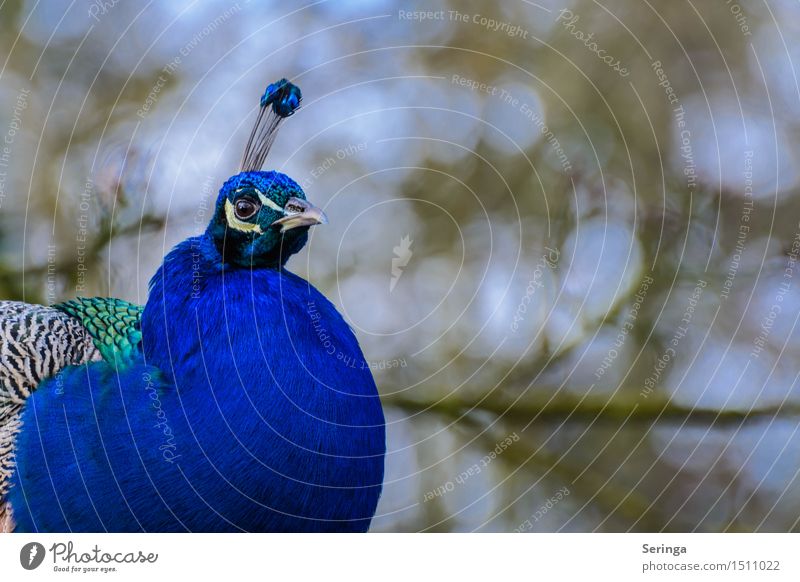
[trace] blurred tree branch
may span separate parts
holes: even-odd
[[[776,417],[800,417],[800,405],[794,402],[781,405],[763,406],[745,410],[692,407],[672,402],[661,396],[652,395],[646,399],[636,394],[632,394],[610,397],[606,395],[586,395],[579,397],[572,393],[563,392],[555,396],[544,394],[533,397],[522,397],[516,403],[506,398],[484,397],[468,400],[449,398],[432,401],[419,400],[404,396],[392,396],[384,399],[385,404],[411,412],[431,412],[456,417],[466,416],[474,412],[487,412],[508,420],[546,422],[670,422],[677,423],[684,422],[695,425],[733,425]]]
[[[18,298],[22,298],[22,279],[23,271],[26,278],[37,278],[49,275],[64,279],[70,284],[74,284],[77,276],[77,259],[61,261],[54,265],[50,265],[46,263],[19,269],[0,264],[0,288],[5,289],[7,295]],[[111,224],[104,225],[93,239],[86,251],[85,258],[86,263],[95,264],[99,262],[98,256],[113,240],[131,235],[139,235],[150,232],[156,232],[164,228],[166,221],[166,217],[147,214],[142,216],[140,220],[122,226]],[[25,297],[28,302],[42,303],[41,293],[35,294],[31,293],[32,286],[27,284]]]

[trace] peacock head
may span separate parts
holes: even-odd
[[[298,109],[302,97],[298,87],[284,79],[270,85],[261,99],[260,112],[245,149],[240,173],[228,179],[219,192],[214,215],[207,230],[226,264],[252,268],[281,268],[291,255],[299,251],[307,243],[309,227],[326,223],[328,219],[322,211],[307,201],[303,189],[293,180],[280,172],[260,170],[274,139],[279,123]]]
[[[273,171],[246,171],[229,178],[220,190],[214,216],[207,231],[214,241],[225,263],[243,267],[281,268],[291,255],[299,251],[307,243],[309,229],[312,225],[327,223],[327,218],[321,210],[307,201],[304,192],[296,182],[284,174]]]

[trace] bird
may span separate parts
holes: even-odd
[[[172,248],[150,281],[147,300],[142,307],[116,298],[80,297],[47,307],[14,301],[0,301],[0,526],[7,532],[362,532],[369,530],[382,489],[386,450],[385,419],[376,385],[365,359],[355,334],[333,304],[309,282],[285,268],[287,261],[307,244],[310,227],[328,222],[323,211],[310,203],[300,185],[284,173],[262,169],[280,123],[298,110],[303,96],[298,86],[284,78],[266,87],[238,172],[222,184],[207,229]]]

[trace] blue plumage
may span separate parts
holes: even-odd
[[[375,510],[382,485],[385,448],[384,416],[369,366],[351,366],[364,358],[354,334],[332,304],[308,282],[284,269],[285,260],[305,243],[309,226],[325,221],[323,213],[308,203],[298,184],[276,172],[246,171],[228,180],[220,192],[213,219],[203,235],[186,240],[169,253],[153,279],[141,320],[142,350],[125,362],[98,362],[63,369],[57,377],[44,382],[27,402],[22,418],[23,428],[16,441],[17,467],[9,497],[18,531],[366,531]]]

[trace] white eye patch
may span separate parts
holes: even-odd
[[[283,212],[283,209],[279,206],[273,201],[264,195],[260,190],[253,188],[262,204],[278,212]],[[234,191],[237,193],[242,191],[246,188],[241,188]]]
[[[264,194],[257,190],[256,191],[258,196],[263,205],[267,206],[272,209],[279,212],[283,213],[283,209],[279,206],[273,201],[265,196]]]

